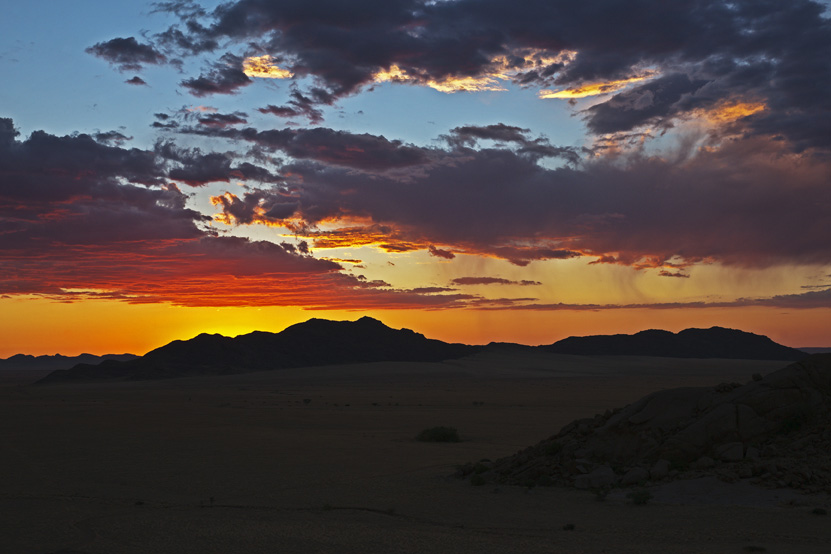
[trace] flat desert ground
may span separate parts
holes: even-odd
[[[628,404],[646,394],[665,388],[749,381],[753,373],[767,373],[788,364],[776,362],[619,357],[576,357],[535,353],[491,354],[440,363],[385,363],[294,369],[220,377],[141,382],[30,386],[43,373],[0,374],[0,551],[4,553],[305,553],[569,553],[720,552],[821,553],[831,552],[831,517],[811,513],[816,506],[830,507],[826,498],[802,497],[788,490],[756,490],[747,483],[681,482],[654,489],[654,499],[643,507],[628,503],[621,491],[600,502],[592,492],[546,487],[476,486],[450,477],[458,463],[504,457],[554,434],[567,422]],[[455,444],[423,443],[413,439],[421,429],[439,425],[457,427],[464,440]]]

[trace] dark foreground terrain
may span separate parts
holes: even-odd
[[[451,477],[459,463],[506,457],[549,436],[574,419],[598,415],[664,388],[750,382],[754,373],[769,374],[787,362],[616,357],[582,357],[530,352],[488,352],[444,363],[372,363],[154,381],[82,383],[28,386],[40,376],[30,373],[0,373],[0,535],[3,553],[45,553],[372,552],[547,552],[771,552],[826,553],[831,542],[831,516],[814,513],[831,508],[825,495],[802,496],[788,489],[757,489],[744,480],[729,484],[707,479],[656,485],[650,503],[633,506],[621,489],[599,502],[591,491],[554,487],[528,487],[489,483],[481,487]],[[413,439],[423,428],[451,425],[463,436],[460,443],[423,443]]]

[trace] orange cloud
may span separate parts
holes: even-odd
[[[702,114],[709,121],[715,123],[729,123],[737,120],[760,112],[766,110],[766,105],[760,102],[726,101],[720,103],[711,109]]]
[[[558,98],[559,99],[574,99],[613,93],[623,89],[634,83],[645,81],[655,76],[657,72],[648,72],[641,75],[625,79],[602,82],[588,83],[579,87],[560,90],[543,90],[539,92],[539,98],[544,99]]]
[[[293,73],[286,69],[281,68],[274,63],[270,54],[257,57],[248,57],[243,60],[243,72],[249,77],[280,79],[284,79],[293,77]]]

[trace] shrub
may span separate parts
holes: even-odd
[[[471,477],[470,482],[472,486],[481,486],[486,484],[486,482],[485,478],[478,474],[476,474]]]
[[[640,489],[642,490],[633,491],[627,494],[626,497],[632,500],[633,504],[638,505],[646,505],[653,497],[652,493],[645,489]]]
[[[423,430],[417,435],[416,440],[424,442],[461,442],[458,432],[455,428],[443,426],[438,426]]]

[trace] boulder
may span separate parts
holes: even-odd
[[[740,442],[732,442],[717,446],[715,449],[716,456],[722,461],[729,462],[741,461],[744,457],[744,445]]]
[[[655,463],[650,470],[650,477],[654,480],[659,480],[665,478],[669,475],[671,465],[669,461],[664,459],[659,459]]]
[[[576,478],[574,483],[576,488],[587,489],[596,489],[609,487],[617,483],[618,479],[614,471],[608,466],[602,466],[587,475],[582,475]]]
[[[635,467],[626,472],[621,479],[620,484],[626,486],[638,484],[649,480],[650,476],[650,472],[643,468],[639,467]]]

